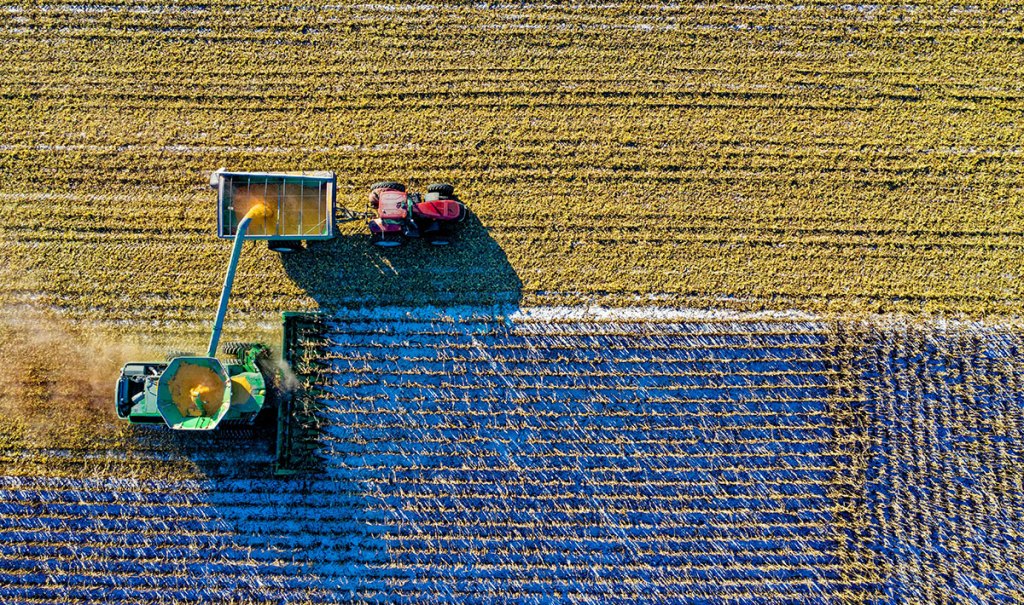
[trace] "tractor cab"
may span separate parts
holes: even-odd
[[[409,215],[408,195],[403,191],[399,191],[395,189],[386,189],[378,193],[376,209],[380,218],[394,220],[405,220]]]
[[[468,212],[465,206],[455,195],[453,185],[439,183],[430,185],[425,194],[408,192],[402,183],[386,181],[371,185],[369,201],[376,218],[369,222],[372,244],[384,247],[393,247],[401,245],[404,238],[423,238],[433,245],[446,245],[452,242],[453,226],[464,221]]]

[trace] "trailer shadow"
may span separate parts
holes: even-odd
[[[517,305],[521,298],[522,282],[501,248],[478,218],[472,212],[459,228],[451,245],[438,247],[421,240],[408,240],[398,248],[382,248],[371,245],[365,233],[345,235],[323,242],[310,242],[306,250],[281,256],[287,275],[316,302],[320,310],[328,312],[340,308],[389,305],[408,306]]]

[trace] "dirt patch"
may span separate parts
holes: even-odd
[[[114,342],[107,336],[68,326],[56,318],[33,308],[0,308],[0,412],[5,420],[0,423],[0,447],[101,447],[102,443],[117,439],[120,432],[114,411],[113,394],[120,368],[128,360],[162,359],[160,353],[143,346]]]

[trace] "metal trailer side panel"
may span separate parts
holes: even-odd
[[[248,192],[253,188],[263,187],[263,196],[256,195],[254,199],[267,201],[266,197],[273,197],[274,215],[274,225],[262,224],[245,238],[251,240],[325,240],[333,238],[336,232],[335,208],[337,187],[335,173],[326,171],[293,173],[225,172],[220,173],[220,186],[218,190],[218,238],[233,239],[237,221],[237,215],[240,209],[236,207],[239,196],[233,189]],[[308,233],[308,221],[306,204],[313,199],[306,189],[317,188],[316,198],[317,226],[318,233]],[[297,216],[291,214],[287,205],[287,188],[299,186]],[[295,228],[285,232],[281,230],[295,222]],[[241,189],[235,184],[244,178],[246,183]],[[277,191],[271,191],[271,186],[275,187]]]

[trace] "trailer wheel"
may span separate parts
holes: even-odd
[[[429,185],[427,189],[427,193],[438,193],[440,196],[449,197],[454,194],[454,186],[446,183],[435,183]]]
[[[371,233],[371,243],[376,246],[388,248],[402,246],[402,241],[400,235],[396,233],[381,232],[379,233]]]
[[[388,181],[378,182],[370,186],[371,191],[382,189],[391,189],[396,190],[402,192],[406,192],[406,186],[398,182]]]
[[[272,240],[268,240],[268,248],[272,251],[282,254],[288,254],[296,252],[301,252],[304,248],[303,242],[296,240]]]

